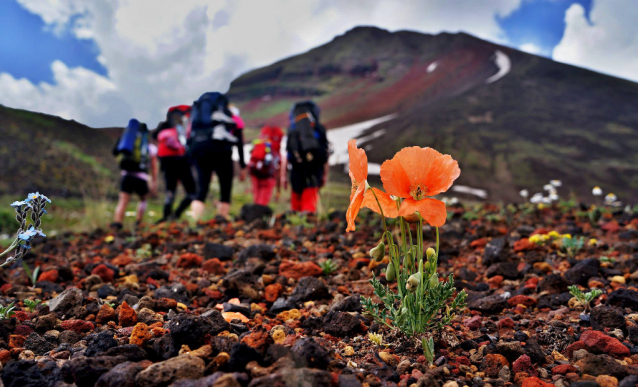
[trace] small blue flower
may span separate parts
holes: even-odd
[[[45,195],[41,194],[38,192],[34,193],[29,193],[27,196],[26,202],[30,202],[31,201],[39,198],[45,200],[49,203],[51,203],[51,200],[47,197]]]
[[[18,235],[18,238],[24,241],[28,242],[32,240],[35,236],[39,236],[46,237],[46,236],[42,231],[35,229],[32,225],[28,230],[23,232]]]
[[[36,199],[40,197],[39,191],[35,193],[30,193],[28,194],[26,200],[25,198],[25,202],[31,202],[31,201]]]
[[[11,205],[11,207],[20,207],[24,205],[29,205],[27,201],[26,200],[24,201],[14,201]]]
[[[18,238],[24,241],[29,242],[36,234],[36,230],[35,230],[32,228],[28,230],[20,233],[18,236]]]

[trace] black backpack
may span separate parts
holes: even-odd
[[[225,95],[218,92],[206,92],[198,100],[193,102],[191,113],[191,126],[190,141],[195,143],[213,139],[216,140],[234,142],[236,141],[233,132],[236,125],[228,108],[228,100]]]
[[[290,161],[296,164],[309,163],[317,163],[323,164],[326,160],[326,152],[325,147],[322,143],[322,136],[325,137],[325,129],[319,124],[319,115],[320,111],[317,105],[311,101],[306,101],[295,104],[291,110],[290,115],[290,128],[288,134],[287,148],[292,157]]]

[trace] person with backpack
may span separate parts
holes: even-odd
[[[206,92],[194,103],[191,112],[191,128],[189,140],[191,155],[197,169],[198,191],[195,199],[191,205],[193,216],[197,221],[202,218],[205,208],[205,201],[208,193],[213,171],[218,175],[221,197],[217,207],[217,214],[227,218],[229,214],[234,170],[234,163],[232,158],[233,148],[237,145],[241,170],[240,180],[245,178],[245,165],[243,147],[243,130],[237,126],[239,121],[229,109],[228,101],[225,95],[217,92]]]
[[[253,141],[253,147],[249,164],[249,172],[251,176],[252,191],[254,203],[260,205],[267,206],[270,201],[274,187],[277,186],[277,193],[276,200],[279,197],[281,184],[279,178],[281,162],[281,156],[280,151],[283,132],[280,127],[274,127],[264,126],[260,132],[259,138]]]
[[[196,196],[196,185],[192,174],[190,161],[186,155],[187,124],[190,116],[191,107],[187,105],[180,105],[169,108],[166,121],[162,122],[153,133],[153,137],[158,143],[158,155],[163,173],[166,187],[166,197],[163,212],[163,218],[158,221],[159,223],[173,219],[179,219],[181,215],[190,205]],[[186,195],[173,214],[173,206],[178,182],[182,182]]]
[[[319,188],[325,185],[328,173],[328,164],[329,148],[326,130],[319,122],[320,109],[313,101],[305,101],[295,104],[292,108],[289,115],[290,127],[288,131],[287,146],[287,169],[289,169],[289,178],[291,186],[291,210],[299,212],[315,213],[317,209],[318,195]],[[286,175],[282,173],[283,185],[287,187]]]
[[[132,118],[114,147],[113,154],[117,157],[122,176],[118,203],[116,208],[112,225],[113,229],[121,229],[127,206],[133,193],[137,194],[140,199],[137,209],[136,225],[141,224],[147,206],[146,202],[150,184],[150,192],[154,194],[157,188],[158,165],[157,160],[157,147],[149,142],[149,133],[147,125]],[[149,165],[151,174],[149,179]]]

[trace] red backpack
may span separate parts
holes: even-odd
[[[273,154],[271,142],[258,139],[253,141],[253,148],[251,152],[251,156],[249,165],[251,174],[259,178],[267,178],[275,176],[275,164],[276,160]]]

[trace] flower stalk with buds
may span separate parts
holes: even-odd
[[[30,249],[33,239],[39,236],[46,237],[41,228],[41,218],[46,212],[45,208],[47,203],[51,203],[51,200],[38,192],[34,193],[30,193],[24,201],[15,201],[10,205],[16,210],[16,220],[20,224],[14,240],[8,248],[0,254],[0,258],[15,250],[14,256],[6,258],[4,263],[0,264],[0,268],[22,257]]]

